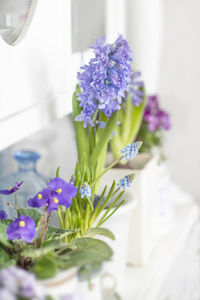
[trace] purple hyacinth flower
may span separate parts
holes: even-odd
[[[122,154],[124,161],[127,161],[133,159],[137,154],[142,144],[142,142],[138,141],[131,144],[128,144],[124,149],[120,151]]]
[[[11,194],[19,190],[19,187],[22,185],[23,181],[19,183],[14,184],[16,185],[14,186],[12,186],[8,189],[4,190],[0,190],[0,194],[7,195]]]
[[[133,105],[138,106],[142,103],[144,94],[144,92],[140,89],[144,87],[144,82],[138,79],[141,75],[141,73],[139,72],[134,72],[131,77],[131,81],[129,85],[129,92],[131,96],[132,102]]]
[[[22,215],[7,226],[7,235],[9,240],[13,240],[20,239],[24,240],[27,243],[31,243],[34,238],[36,234],[36,226],[34,221],[31,217]]]
[[[46,205],[49,199],[50,190],[46,188],[44,189],[40,192],[36,194],[37,195],[30,199],[28,201],[29,206],[32,207],[38,208],[42,207]]]
[[[90,60],[88,65],[85,65],[81,68],[82,72],[78,73],[78,78],[82,92],[78,96],[78,100],[80,101],[80,105],[83,109],[80,115],[75,118],[76,121],[83,121],[85,128],[89,122],[89,125],[93,126],[92,117],[97,109],[101,110],[107,117],[111,117],[112,113],[120,109],[121,105],[122,97],[124,97],[126,91],[131,80],[132,70],[132,57],[133,55],[126,40],[120,35],[113,44],[105,44],[105,37],[102,37],[99,41],[95,38],[95,45],[91,47],[95,55],[95,57]]]
[[[0,219],[7,219],[7,214],[4,210],[0,210]]]

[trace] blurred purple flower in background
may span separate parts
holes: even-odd
[[[45,299],[45,293],[44,289],[36,279],[34,275],[20,268],[12,266],[6,269],[1,270],[0,273],[0,299],[3,300],[11,300],[18,299],[18,297],[25,299],[37,300],[41,300]]]
[[[124,96],[130,82],[132,73],[132,60],[133,54],[126,40],[120,35],[113,44],[105,44],[105,37],[102,37],[99,42],[96,37],[95,40],[96,44],[92,48],[95,54],[95,58],[91,59],[88,65],[83,65],[81,73],[78,73],[78,77],[82,93],[78,95],[80,103],[80,107],[83,107],[81,114],[76,117],[75,120],[84,122],[84,127],[86,127],[88,122],[92,126],[94,126],[91,118],[97,109],[101,110],[107,117],[111,116],[113,112],[120,109],[121,101]]]
[[[21,239],[23,240],[27,243],[31,243],[34,238],[36,234],[36,226],[34,221],[31,217],[22,215],[20,217],[15,219],[13,222],[8,225],[7,230],[7,235],[9,240]]]
[[[0,220],[3,219],[7,219],[7,214],[4,210],[0,210]]]
[[[147,103],[144,114],[144,119],[148,124],[148,126],[149,130],[153,132],[159,129],[166,130],[170,129],[171,125],[170,123],[169,114],[159,108],[159,104],[158,97],[157,95],[147,96]]]
[[[9,195],[19,190],[19,187],[22,185],[23,181],[19,183],[14,184],[16,185],[12,187],[12,185],[9,189],[1,190],[0,189],[0,194],[7,195]]]
[[[132,76],[131,77],[131,81],[128,88],[129,88],[129,92],[131,96],[132,102],[132,104],[138,106],[142,103],[144,94],[144,92],[140,89],[144,87],[144,82],[140,80],[138,80],[141,75],[141,73],[139,72],[133,72]]]

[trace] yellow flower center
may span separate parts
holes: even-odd
[[[20,227],[25,227],[26,224],[25,221],[20,221],[19,224]]]
[[[37,197],[38,197],[39,200],[42,199],[42,194],[40,192]]]
[[[13,187],[11,186],[9,187],[10,191]]]
[[[57,198],[53,198],[54,203],[57,204],[59,202]]]
[[[55,191],[60,194],[62,191],[62,190],[63,189],[59,188]]]

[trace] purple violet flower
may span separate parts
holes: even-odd
[[[5,190],[0,190],[0,194],[7,195],[11,194],[19,190],[19,187],[22,185],[23,181],[19,183],[14,184],[16,185],[14,186],[10,186],[10,188]]]
[[[141,73],[139,72],[134,72],[131,77],[131,81],[128,88],[129,88],[129,92],[131,96],[132,102],[133,105],[138,106],[142,103],[143,99],[144,93],[140,88],[142,88],[144,86],[144,82],[143,81],[139,81],[138,79],[141,75]]]
[[[0,210],[0,220],[3,219],[7,219],[7,214],[4,210]]]
[[[15,300],[17,299],[8,289],[0,287],[0,299],[3,300]]]
[[[36,194],[37,195],[30,199],[28,201],[29,206],[32,207],[38,208],[42,207],[46,205],[48,201],[50,192],[48,188],[43,189],[41,192],[40,192]]]
[[[42,285],[38,282],[33,274],[26,271],[20,268],[13,266],[8,268],[0,270],[0,284],[3,288],[0,290],[0,299],[5,300],[14,300],[18,299],[18,297],[25,299],[43,300],[45,299],[45,291]],[[11,297],[9,298],[5,298],[1,297],[3,295],[8,295]],[[7,291],[7,293],[4,292]]]
[[[94,113],[97,109],[101,110],[107,117],[111,116],[113,112],[119,110],[121,106],[122,96],[123,98],[131,80],[132,70],[132,59],[133,55],[126,40],[120,35],[113,44],[105,44],[105,37],[102,37],[99,42],[95,37],[95,45],[91,47],[95,53],[95,57],[90,60],[88,65],[83,65],[81,73],[78,73],[78,79],[83,93],[77,95],[80,102],[80,107],[83,107],[82,113],[75,118],[76,121],[83,121],[85,127],[87,127],[87,123],[94,127],[94,124],[91,119]]]
[[[27,243],[31,243],[34,238],[36,234],[36,226],[34,221],[31,217],[22,215],[7,226],[7,235],[9,240],[21,239],[25,241]]]
[[[131,144],[129,144],[122,150],[121,151],[121,152],[123,156],[124,161],[131,160],[137,155],[138,151],[142,144],[142,142],[138,141],[139,142],[135,142]]]
[[[72,184],[66,182],[62,179],[58,177],[57,177],[53,179],[51,179],[48,183],[48,188],[45,189],[38,193],[35,197],[31,198],[28,202],[29,206],[38,208],[47,205],[47,210],[50,212],[54,210],[58,210],[58,206],[61,205],[65,206],[67,209],[72,203],[72,199],[76,196],[77,190],[77,188]]]

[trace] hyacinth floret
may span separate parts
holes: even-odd
[[[142,144],[142,142],[138,141],[139,142],[135,142],[131,144],[129,144],[122,150],[121,151],[124,161],[127,161],[132,159],[137,155],[138,151]]]
[[[84,197],[88,198],[91,197],[91,187],[90,186],[86,181],[80,189],[81,198],[86,198]]]
[[[144,86],[144,82],[139,79],[139,78],[141,75],[141,73],[139,72],[133,72],[133,73],[131,77],[131,81],[129,85],[129,92],[132,100],[132,104],[136,106],[138,106],[142,103],[143,99],[144,93],[142,89]]]
[[[118,184],[117,185],[123,190],[124,190],[128,187],[130,187],[134,178],[134,174],[130,174],[132,175],[127,175],[120,179]]]
[[[111,117],[112,113],[120,109],[121,105],[122,97],[124,97],[126,91],[131,80],[132,70],[132,59],[133,55],[126,40],[120,34],[116,41],[112,44],[105,44],[105,37],[102,37],[99,41],[95,37],[95,45],[91,47],[95,55],[95,57],[90,60],[88,65],[85,65],[81,68],[82,72],[78,73],[78,78],[82,92],[78,95],[78,99],[80,102],[80,107],[83,107],[81,114],[74,119],[77,121],[83,121],[85,128],[89,122],[89,125],[94,126],[94,122],[92,121],[92,117],[97,109],[101,110],[107,117]]]

